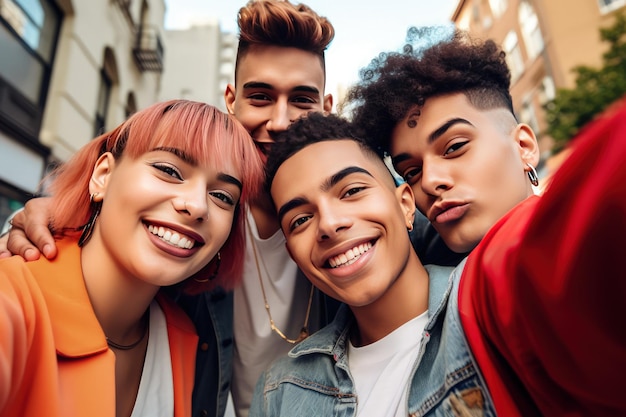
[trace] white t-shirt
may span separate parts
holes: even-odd
[[[423,331],[428,321],[428,311],[404,324],[382,339],[369,345],[361,347],[355,347],[349,342],[348,349],[348,361],[351,374],[354,379],[358,401],[357,406],[357,417],[399,417],[408,415],[407,404],[408,382],[416,360]]]
[[[256,245],[257,256],[265,290],[272,317],[276,326],[289,338],[294,339],[298,337],[305,318],[311,286],[305,278],[297,279],[297,266],[291,259],[285,247],[285,238],[280,230],[266,240],[259,239],[257,228],[251,213],[247,210],[246,219],[249,224],[251,233],[247,233],[243,283],[234,290],[234,346],[233,373],[231,391],[237,417],[247,417],[255,385],[261,373],[277,358],[286,354],[294,345],[287,342],[271,330],[259,281],[259,276],[252,248],[252,242]],[[316,323],[317,319],[310,317],[309,323]]]
[[[165,316],[157,302],[153,301],[150,306],[149,339],[139,389],[131,417],[172,417],[174,413],[174,395],[171,359]]]

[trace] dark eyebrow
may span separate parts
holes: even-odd
[[[373,175],[368,171],[362,168],[355,166],[349,166],[339,171],[333,175],[327,180],[323,183],[321,188],[323,191],[327,191],[335,185],[344,178],[351,174],[358,173],[363,173],[373,178]]]
[[[444,134],[452,127],[457,124],[466,124],[470,126],[474,126],[472,123],[465,119],[461,118],[455,118],[446,122],[441,126],[430,134],[428,139],[429,143],[431,143],[438,139],[438,138]]]
[[[455,118],[450,120],[449,120],[443,124],[429,135],[428,142],[431,143],[435,141],[444,134],[452,127],[457,124],[465,124],[473,127],[474,125],[466,119],[460,118]],[[411,155],[407,153],[402,153],[392,157],[392,165],[396,166],[398,164],[406,160],[411,158]]]
[[[246,89],[254,89],[252,88],[263,89],[274,90],[274,86],[270,84],[263,82],[257,82],[253,81],[253,82],[244,83],[243,88]],[[319,94],[319,90],[314,87],[303,85],[295,86],[291,91],[307,92],[310,93]]]
[[[321,188],[323,191],[327,191],[347,176],[357,173],[363,173],[373,178],[373,175],[368,171],[362,168],[355,166],[351,166],[343,169],[331,176],[322,184]],[[279,222],[281,222],[285,214],[289,211],[300,206],[307,204],[308,200],[299,196],[287,202],[280,207],[278,211]]]
[[[307,204],[308,200],[307,200],[303,198],[296,198],[289,201],[283,205],[279,208],[278,213],[279,223],[282,223],[282,220],[286,213],[291,210],[300,206]]]
[[[232,176],[225,173],[219,173],[218,175],[218,179],[225,182],[235,185],[241,190],[242,190],[243,186],[241,182],[236,178]]]

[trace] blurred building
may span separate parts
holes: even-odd
[[[228,83],[234,82],[234,69],[238,38],[237,34],[221,32],[219,22],[215,20],[183,30],[166,30],[164,34],[165,47],[167,51],[160,95],[159,99],[183,98],[207,102],[217,107],[222,111],[226,111],[224,103],[224,92]]]
[[[571,70],[578,65],[597,67],[602,66],[602,55],[608,46],[600,41],[599,28],[613,25],[615,13],[623,13],[626,8],[626,0],[460,0],[452,17],[454,24],[481,38],[492,38],[501,45],[507,54],[507,60],[512,73],[511,91],[518,118],[532,127],[537,132],[542,154],[542,163],[549,158],[553,140],[545,134],[546,123],[542,105],[553,98],[557,88],[574,88],[576,75]]]
[[[0,0],[0,222],[34,194],[40,192],[39,183],[49,168],[68,159],[74,152],[98,134],[117,125],[136,110],[151,104],[158,99],[165,54],[163,42],[165,3],[161,0]]]

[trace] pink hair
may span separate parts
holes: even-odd
[[[116,128],[96,138],[82,148],[69,160],[51,174],[50,191],[53,197],[51,226],[56,236],[73,234],[88,221],[91,214],[89,184],[95,163],[100,155],[110,151],[116,159],[123,155],[135,159],[147,152],[158,147],[175,147],[195,158],[200,164],[212,164],[219,169],[231,163],[242,177],[243,189],[239,206],[235,213],[231,233],[221,250],[221,263],[217,278],[204,283],[197,282],[214,274],[216,265],[213,261],[193,276],[181,283],[187,293],[197,293],[220,286],[226,290],[232,289],[240,282],[243,268],[242,258],[245,245],[244,215],[241,210],[248,200],[259,192],[264,175],[262,162],[248,133],[237,120],[208,104],[185,100],[173,100],[155,104],[136,113]]]

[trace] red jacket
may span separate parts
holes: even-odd
[[[557,173],[542,197],[533,197],[519,205],[490,230],[468,259],[460,282],[459,307],[463,329],[493,398],[499,416],[626,416],[626,394],[623,389],[626,370],[626,274],[624,264],[626,249],[626,101],[584,130],[574,143],[573,152]]]
[[[32,417],[39,416],[65,417],[76,416],[115,416],[115,355],[107,346],[105,336],[93,312],[83,280],[80,262],[80,250],[73,239],[58,241],[59,254],[52,262],[42,258],[38,261],[26,263],[18,256],[0,261],[0,416]],[[191,416],[191,406],[197,338],[193,325],[181,310],[165,297],[159,296],[157,300],[166,317],[172,364],[174,392],[175,417]]]

